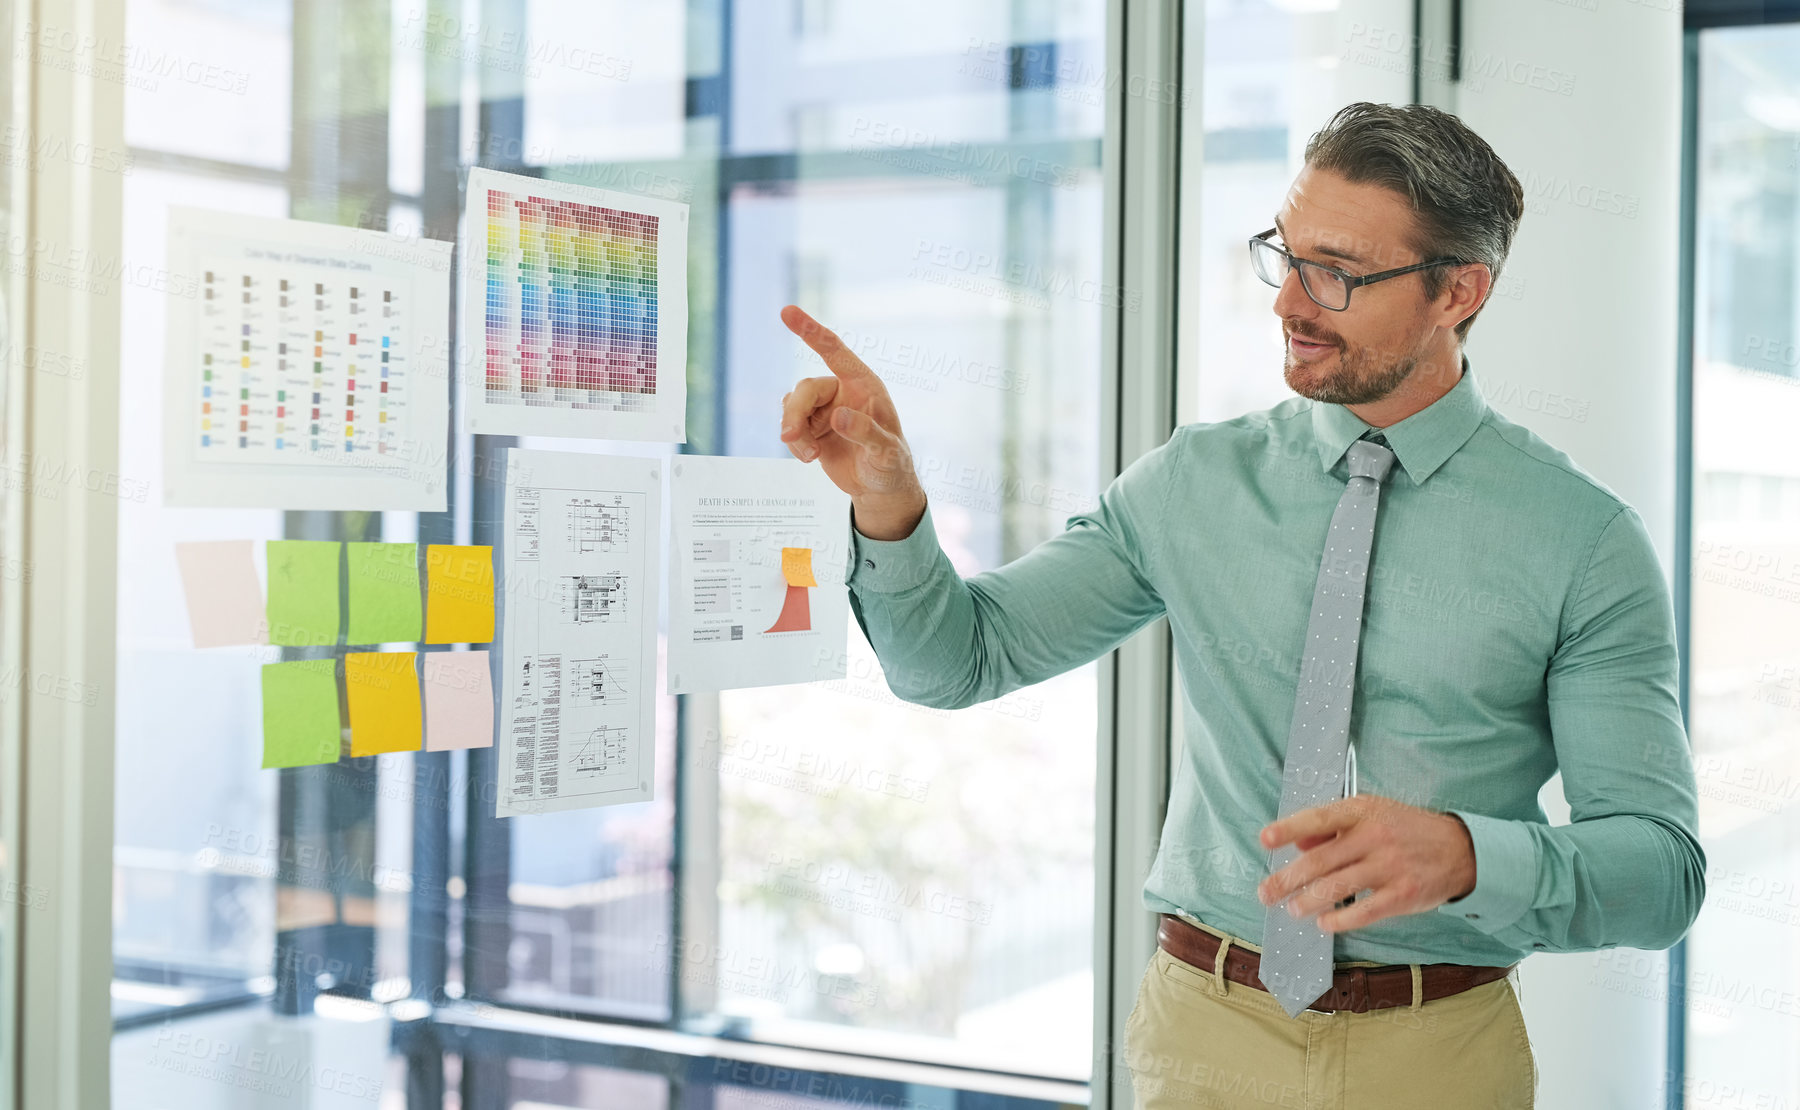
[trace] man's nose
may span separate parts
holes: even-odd
[[[1273,307],[1275,314],[1284,320],[1290,317],[1315,318],[1322,309],[1305,292],[1300,274],[1296,268],[1290,267],[1275,299]]]

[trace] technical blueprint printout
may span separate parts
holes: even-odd
[[[654,778],[658,600],[663,462],[659,459],[513,449],[507,451],[503,551],[502,723],[499,732],[496,815],[502,817],[650,800]]]

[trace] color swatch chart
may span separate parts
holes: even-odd
[[[686,439],[687,206],[676,202],[475,167],[468,171],[462,234],[474,263],[463,267],[457,350],[468,360],[458,368],[464,383],[463,429],[472,433],[682,442]]]
[[[486,388],[489,402],[644,412],[653,403],[658,375],[658,218],[652,215],[494,190],[486,196]]]
[[[318,281],[302,268],[216,261],[202,273],[199,346],[198,446],[203,456],[268,462],[283,453],[340,455],[347,452],[399,453],[410,430],[409,407],[411,384],[403,350],[394,348],[397,335],[410,327],[410,287],[374,286],[347,276]]]
[[[164,496],[166,504],[297,509],[441,511],[445,505],[445,438],[448,426],[450,243],[424,240],[398,241],[381,232],[305,221],[272,219],[175,207],[170,210],[168,252],[170,272],[192,278],[189,295],[169,297],[164,370]]]

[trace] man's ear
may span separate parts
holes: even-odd
[[[1459,311],[1456,317],[1448,326],[1453,329],[1460,325],[1483,306],[1492,289],[1492,272],[1485,263],[1472,263],[1459,267],[1446,291],[1452,298],[1447,307]]]

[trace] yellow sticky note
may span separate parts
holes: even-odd
[[[352,756],[364,756],[396,751],[420,750],[422,746],[422,715],[419,687],[415,670],[416,653],[388,652],[365,652],[345,654],[345,683],[350,721]]]
[[[782,551],[782,570],[786,583],[791,586],[816,587],[818,584],[814,578],[812,568],[812,548],[784,547]]]
[[[488,546],[432,545],[427,549],[426,644],[490,643],[494,638],[495,606],[492,548]]]

